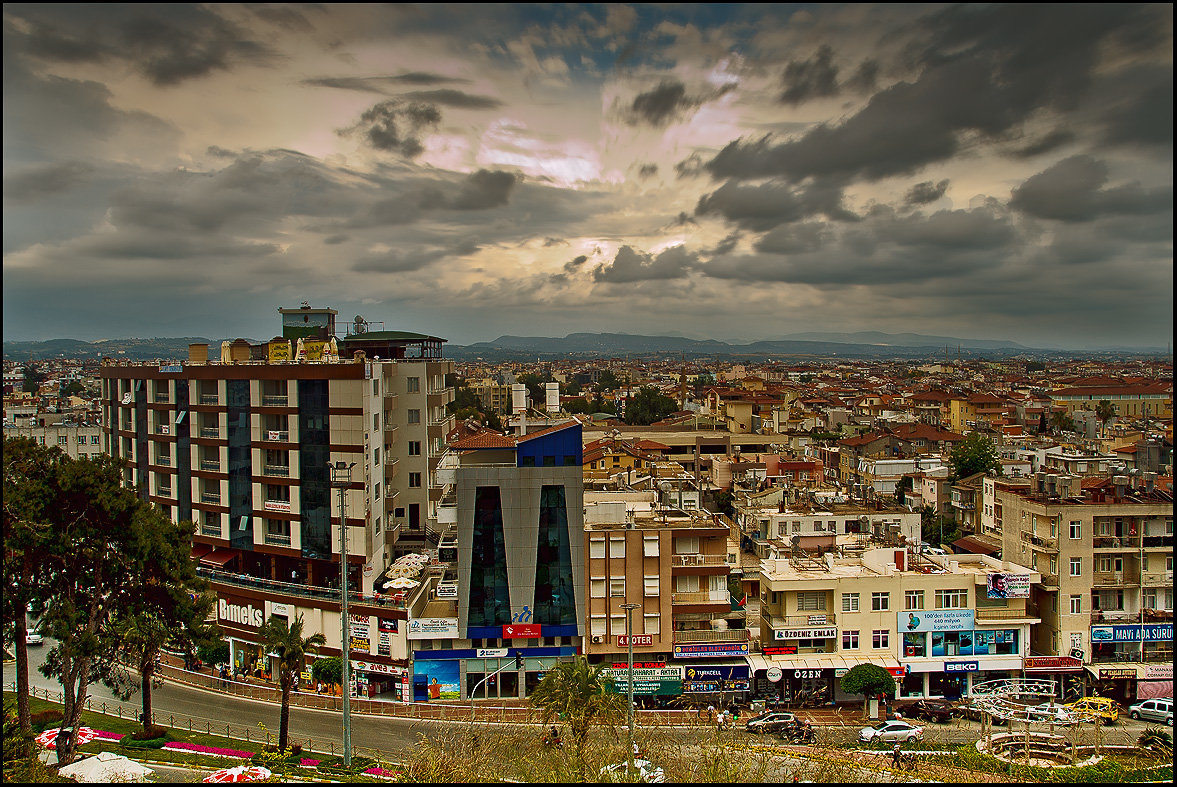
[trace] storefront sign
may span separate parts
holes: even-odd
[[[821,677],[822,670],[818,669],[797,669],[792,671],[792,677],[795,679],[815,679]]]
[[[762,645],[762,652],[765,656],[784,655],[796,655],[798,646],[796,644],[788,645],[766,645]]]
[[[291,505],[289,501],[264,500],[264,510],[283,512],[291,512]]]
[[[1171,641],[1173,637],[1173,623],[1160,623],[1158,624],[1098,626],[1091,626],[1091,639],[1093,643],[1122,642],[1140,642],[1142,632],[1145,641]]]
[[[158,371],[161,373],[182,373],[183,369],[182,365],[160,365]]]
[[[766,678],[771,682],[775,683],[780,681],[783,676],[783,671],[778,667],[771,667],[766,670]]]
[[[1112,680],[1133,679],[1137,677],[1137,673],[1135,669],[1131,668],[1114,668],[1104,669],[1102,668],[1098,670],[1098,676],[1100,680]]]
[[[809,626],[823,626],[828,623],[827,615],[822,614],[820,615],[807,615],[807,622]]]
[[[662,696],[680,694],[683,690],[682,673],[679,667],[671,667],[640,669],[635,667],[633,671],[633,694],[647,696],[658,695]],[[629,669],[605,668],[601,675],[613,679],[612,690],[619,693],[627,693]]]
[[[259,629],[264,621],[264,612],[250,604],[243,605],[231,603],[228,599],[222,597],[218,599],[217,609],[218,613],[218,621],[227,622]]]
[[[509,650],[508,648],[480,648],[476,650],[476,658],[504,658],[508,656]]]
[[[540,638],[542,628],[540,624],[511,624],[502,626],[504,639],[531,638]]]
[[[400,676],[407,674],[407,669],[403,667],[371,662],[352,660],[350,663],[353,668],[362,672]]]
[[[712,657],[739,657],[748,656],[750,646],[746,643],[725,643],[720,644],[674,645],[673,652],[674,657],[679,658]]]
[[[659,669],[667,666],[666,661],[648,662],[642,662],[636,661],[631,665],[636,669],[640,668]],[[630,665],[626,662],[614,662],[612,666],[613,670],[627,670]]]
[[[1026,671],[1073,672],[1082,671],[1082,663],[1081,659],[1068,656],[1033,656],[1024,658],[1023,667]]]
[[[695,666],[685,667],[685,680],[730,680],[748,677],[748,665],[714,665],[712,666]]]
[[[837,637],[837,631],[836,627],[824,627],[820,628],[784,629],[774,629],[774,640],[780,640],[809,639],[827,639]]]
[[[944,662],[944,673],[950,673],[975,672],[979,671],[979,662],[975,661],[968,661],[964,662]]]
[[[651,646],[653,642],[653,636],[646,633],[642,635],[633,635],[632,642],[635,647],[642,646]],[[628,647],[630,637],[624,635],[617,635],[617,647]]]
[[[894,678],[904,678],[910,671],[910,666],[905,664],[905,665],[894,667],[889,666],[885,668]]]
[[[436,587],[436,597],[440,599],[443,598],[451,598],[456,599],[458,596],[458,589],[456,583],[439,583]]]
[[[952,610],[920,610],[898,613],[897,617],[899,632],[964,631],[974,629],[974,609],[954,609]]]
[[[271,614],[280,616],[289,617],[290,614],[288,604],[275,603],[271,602]]]
[[[991,599],[1029,598],[1029,575],[1024,574],[992,573],[987,575],[987,597]]]
[[[408,622],[407,639],[455,639],[459,637],[458,618],[415,618]]]
[[[1144,678],[1148,680],[1173,680],[1174,666],[1171,662],[1161,664],[1149,664],[1144,667],[1145,673]]]

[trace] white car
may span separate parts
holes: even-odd
[[[1074,723],[1075,719],[1069,711],[1060,705],[1049,702],[1027,708],[1027,716],[1030,721],[1037,721],[1045,723],[1066,724]]]
[[[1142,701],[1129,707],[1128,714],[1132,719],[1143,719],[1162,722],[1172,726],[1174,721],[1173,702],[1172,698],[1156,698]]]
[[[871,727],[863,728],[860,733],[859,740],[864,743],[877,741],[894,742],[909,742],[921,740],[923,735],[923,728],[900,720],[883,721]]]
[[[666,779],[663,769],[644,759],[634,759],[634,767],[638,781],[646,783],[665,783]],[[628,762],[604,766],[599,772],[602,782],[632,781],[626,778],[628,767]]]
[[[34,632],[27,632],[26,637],[26,646],[41,646],[44,641],[43,637],[40,633]]]

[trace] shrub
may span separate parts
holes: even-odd
[[[166,728],[156,725],[152,725],[146,729],[133,732],[128,736],[135,741],[150,741],[158,739],[166,739],[168,732]]]
[[[50,728],[59,726],[64,718],[64,714],[61,710],[53,709],[46,710],[31,714],[30,719],[33,729],[38,733]]]

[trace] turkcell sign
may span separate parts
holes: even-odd
[[[979,661],[964,661],[962,662],[944,662],[944,673],[954,673],[975,672],[979,671]]]
[[[1142,634],[1145,641],[1171,641],[1173,637],[1173,624],[1171,622],[1137,625],[1091,626],[1091,639],[1093,643],[1108,642],[1140,642]]]

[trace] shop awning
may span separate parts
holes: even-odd
[[[191,559],[198,560],[202,558],[214,549],[210,545],[199,543],[194,543],[191,548]]]
[[[961,552],[992,556],[1002,551],[1002,545],[980,536],[966,536],[952,542],[952,546]]]
[[[745,658],[751,672],[763,671],[773,666],[778,666],[780,665],[760,654],[750,654]]]
[[[200,558],[200,564],[215,567],[222,567],[236,556],[236,551],[215,549],[210,553]]]
[[[1145,665],[1132,663],[1109,663],[1105,664],[1084,665],[1086,670],[1097,680],[1115,680],[1144,678],[1145,674]]]

